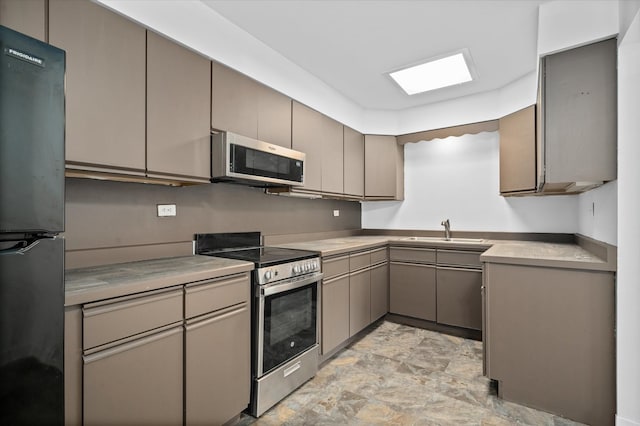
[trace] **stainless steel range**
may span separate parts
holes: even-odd
[[[314,376],[318,368],[319,334],[319,291],[322,274],[320,270],[320,258],[316,252],[281,248],[260,246],[260,233],[196,234],[196,253],[253,262],[255,266],[252,278],[252,290],[254,295],[252,302],[252,388],[249,412],[254,416],[258,417],[302,384]]]

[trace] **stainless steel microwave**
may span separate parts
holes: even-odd
[[[213,182],[232,182],[261,187],[280,186],[298,186],[304,184],[304,170],[305,154],[297,151],[229,132],[218,132],[211,135],[212,158],[211,165]]]

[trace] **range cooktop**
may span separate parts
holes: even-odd
[[[265,246],[260,246],[260,233],[249,233],[198,234],[196,234],[196,254],[228,258],[253,262],[257,268],[261,268],[286,263],[318,257],[319,253],[311,251]]]

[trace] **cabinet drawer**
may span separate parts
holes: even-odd
[[[185,318],[190,318],[248,301],[250,297],[250,279],[248,273],[241,274],[197,284],[192,284],[185,286]]]
[[[143,296],[137,295],[129,296],[83,305],[83,349],[87,349],[114,341],[176,322],[183,321],[183,309],[182,287],[165,289],[147,293]]]
[[[332,277],[348,273],[349,271],[349,256],[342,256],[338,257],[323,259],[322,264],[322,269],[324,276],[324,280],[329,279]]]
[[[482,265],[480,259],[480,252],[466,251],[442,250],[437,250],[437,264],[449,265],[464,266],[475,267],[480,268]]]
[[[431,263],[435,263],[436,259],[436,250],[432,249],[409,247],[391,247],[390,252],[390,257],[391,261],[408,262]]]
[[[371,252],[371,263],[372,265],[383,262],[388,260],[388,256],[387,249],[385,246],[384,248],[376,249]]]
[[[349,270],[354,271],[360,269],[365,268],[371,265],[371,252],[365,252],[353,254],[350,254],[349,259]]]

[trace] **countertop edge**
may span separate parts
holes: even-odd
[[[495,256],[482,254],[479,259],[484,263],[517,265],[522,266],[528,266],[549,267],[563,269],[571,269],[597,271],[610,272],[614,272],[617,270],[609,264],[603,261],[599,262],[578,261],[564,260],[540,259],[521,257]]]
[[[109,299],[154,290],[179,286],[195,282],[251,271],[254,267],[253,263],[240,261],[236,264],[204,270],[192,271],[186,270],[182,273],[163,278],[153,277],[146,279],[137,280],[131,284],[115,286],[104,288],[65,291],[65,307],[69,307],[101,300]]]

